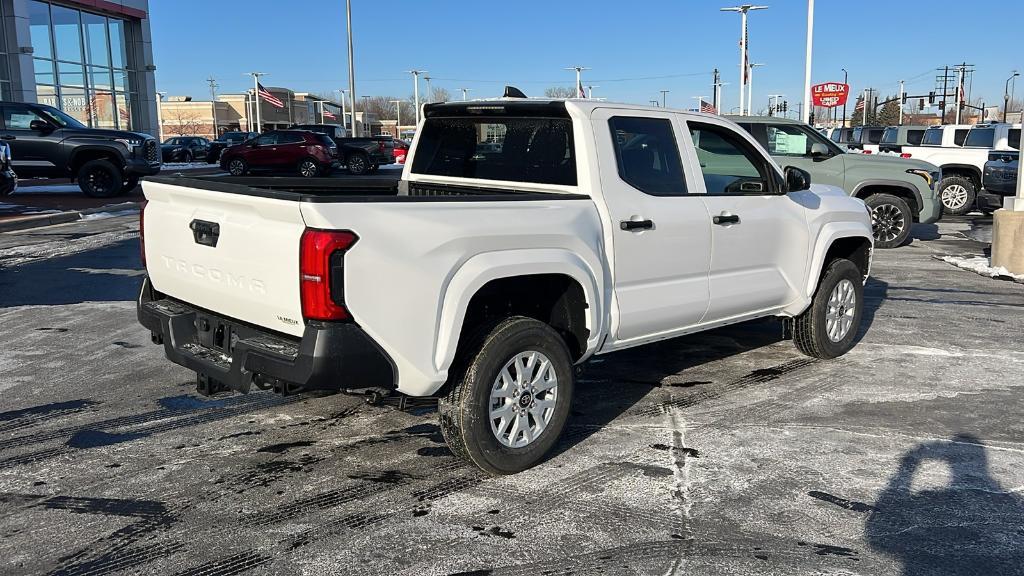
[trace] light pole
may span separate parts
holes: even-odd
[[[1011,98],[1009,91],[1009,86],[1012,80],[1015,86],[1015,78],[1019,76],[1019,72],[1013,70],[1013,74],[1006,80],[1004,91],[1004,107],[1003,122],[1006,123],[1007,121],[1008,106]]]
[[[364,136],[370,136],[370,134],[367,112],[369,99],[372,97],[365,95],[361,97],[363,101],[362,113],[363,125]]]
[[[418,80],[420,74],[426,74],[426,71],[414,70],[406,71],[413,75],[414,83],[414,95],[415,117],[415,122],[418,127],[420,108],[419,97],[419,87]]]
[[[843,117],[841,126],[845,128],[846,127],[847,115],[846,101],[844,99],[843,110]],[[844,83],[847,87],[847,93],[848,91],[848,74],[847,69],[843,68],[841,69],[844,73]]]
[[[667,90],[662,89],[664,90],[659,90],[662,95],[662,106],[663,108],[667,107],[667,93],[671,92]]]
[[[158,142],[163,142],[162,133],[162,102],[163,98],[166,94],[166,92],[160,92],[156,92],[157,98],[157,104],[158,138]]]
[[[807,26],[804,81],[803,94],[803,105],[801,109],[801,121],[806,124],[809,123],[809,118],[812,110],[811,103],[811,76],[813,33],[814,5],[814,0],[808,0],[807,17]]]
[[[467,93],[472,90],[469,88],[459,88],[462,92],[462,100],[465,101],[467,100]]]
[[[346,95],[348,91],[344,89],[339,90],[341,102],[342,122],[342,126],[349,130],[348,134],[350,137],[355,135],[352,130],[348,128],[348,121],[346,117]],[[354,126],[354,113],[353,115],[353,128]]]
[[[433,102],[433,93],[431,89],[430,83],[432,78],[428,75],[424,75],[424,79],[426,83],[426,101],[428,104]]]
[[[747,109],[748,115],[753,115],[753,96],[752,92],[753,78],[753,68],[767,65],[763,63],[753,63],[749,65],[748,78],[748,86]]]
[[[352,103],[352,111],[350,136],[355,136],[356,119],[355,114],[355,104],[357,100],[354,69],[354,58],[353,37],[351,7],[351,0],[346,0],[346,13],[347,31],[348,53],[349,91]]]
[[[593,98],[593,89],[596,88],[600,88],[600,86],[588,85],[587,87],[588,93],[587,98],[588,96],[588,100]]]
[[[259,78],[267,73],[257,72],[247,73],[253,77],[254,87],[254,104],[256,120],[256,128],[255,132],[260,133],[262,132],[261,123],[260,98],[259,93]]]
[[[395,104],[396,108],[396,138],[401,140],[401,121],[400,123],[401,100],[391,100],[390,102]]]
[[[722,8],[719,11],[728,12],[739,12],[741,16],[740,62],[739,69],[740,80],[739,91],[740,112],[742,115],[744,108],[744,91],[746,84],[747,52],[747,13],[752,10],[760,10],[767,9],[769,6],[757,6],[749,4],[742,4],[744,5]]]
[[[900,80],[899,85],[899,112],[898,125],[902,127],[903,119],[903,107],[904,87],[904,80]]]
[[[207,80],[210,86],[211,98],[211,104],[213,124],[213,137],[215,140],[218,136],[217,116],[216,109],[216,89],[218,85],[215,79],[211,75]]]
[[[577,98],[584,98],[585,95],[582,90],[581,72],[586,70],[590,70],[590,68],[576,65],[578,66],[575,66],[564,68],[564,70],[576,72],[576,85],[574,88],[577,94]]]

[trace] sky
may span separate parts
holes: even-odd
[[[740,15],[718,11],[721,7],[737,5],[726,0],[518,0],[511,2],[486,2],[479,0],[352,0],[357,95],[411,97],[413,84],[409,69],[428,70],[432,86],[446,88],[454,98],[461,98],[460,88],[471,88],[470,98],[498,97],[506,83],[517,86],[529,96],[542,96],[546,87],[575,85],[575,73],[564,68],[578,65],[592,68],[584,72],[583,85],[594,85],[593,96],[621,102],[642,103],[661,99],[660,90],[667,90],[668,107],[693,108],[698,95],[711,100],[712,69],[719,68],[723,78],[723,110],[738,106]],[[816,0],[812,83],[842,81],[845,67],[854,95],[871,86],[884,95],[897,93],[901,78],[912,96],[933,90],[935,68],[965,62],[976,67],[971,94],[989,105],[1002,104],[1005,82],[1015,69],[1024,69],[1024,52],[1012,42],[1019,37],[1019,0],[975,0],[967,4],[953,0]],[[251,86],[250,71],[267,72],[262,84],[318,94],[348,86],[344,0],[149,0],[158,90],[174,95],[191,95],[195,99],[209,99],[208,76],[216,78],[221,93],[240,92]],[[753,72],[754,111],[767,106],[768,94],[785,94],[791,109],[802,99],[807,2],[803,0],[765,0],[768,9],[749,13],[750,62],[766,64]]]

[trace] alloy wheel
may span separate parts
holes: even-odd
[[[844,278],[835,287],[831,293],[827,304],[826,315],[826,332],[831,342],[838,342],[844,339],[848,334],[853,325],[857,305],[855,288],[850,280]]]
[[[489,401],[489,419],[492,431],[500,443],[511,448],[522,448],[536,441],[548,426],[555,411],[558,381],[553,363],[543,353],[535,351],[524,351],[511,358],[499,372],[493,383]]]
[[[301,162],[299,166],[299,172],[301,176],[306,177],[312,177],[317,175],[318,169],[316,163],[310,160],[306,160]]]
[[[880,204],[872,209],[871,213],[873,234],[876,241],[881,242],[891,242],[900,236],[904,231],[905,225],[903,216],[899,208],[892,204]]]
[[[946,208],[952,211],[960,210],[967,204],[969,195],[966,187],[960,184],[951,184],[944,189],[941,195],[941,201]]]

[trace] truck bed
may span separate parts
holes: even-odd
[[[324,178],[229,176],[155,176],[144,179],[152,182],[224,193],[314,203],[399,202],[532,201],[558,199],[589,199],[587,195],[530,191],[508,188],[489,188],[458,185],[408,183],[393,179],[348,177],[344,178]]]

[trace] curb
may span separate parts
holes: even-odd
[[[77,221],[88,215],[103,212],[115,212],[140,209],[143,202],[125,202],[119,204],[115,204],[81,210],[61,212],[57,213],[32,215],[0,221],[0,233],[11,232]]]

